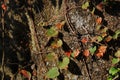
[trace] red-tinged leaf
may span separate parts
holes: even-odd
[[[5,4],[3,4],[1,5],[2,9],[6,11],[7,7]]]
[[[102,52],[98,52],[96,55],[98,58],[103,57],[103,53]]]
[[[98,49],[99,52],[104,53],[106,52],[107,46],[102,45],[102,47],[101,45]]]
[[[58,40],[53,42],[52,42],[51,46],[53,49],[61,47],[63,43],[61,39]]]
[[[80,50],[76,49],[74,55],[74,57],[76,57],[80,54]]]
[[[99,3],[96,7],[99,11],[103,11],[103,2]]]
[[[28,80],[32,79],[31,78],[31,76],[30,72],[29,72],[25,70],[20,70],[20,72],[24,77],[28,78]]]
[[[88,40],[85,36],[84,38],[82,38],[81,42],[85,44],[89,41]]]
[[[83,51],[83,55],[86,57],[88,57],[90,54],[89,49],[87,49]]]
[[[75,58],[76,57],[80,54],[80,50],[79,49],[75,49],[77,50],[74,50],[72,54],[70,55]]]
[[[62,29],[63,25],[64,27],[65,21],[64,21],[60,23],[55,24],[57,25],[55,26],[59,29]]]
[[[70,49],[69,51],[65,52],[65,54],[67,57],[71,57],[70,56],[72,52]]]
[[[102,18],[100,17],[96,19],[96,23],[99,24],[103,23],[102,22]]]
[[[103,37],[103,38],[107,36],[107,33],[105,32],[100,35]]]
[[[104,53],[106,52],[107,46],[102,45],[102,46],[99,47],[97,52],[96,55],[98,58],[103,57]]]
[[[112,40],[112,36],[109,36],[105,38],[105,41],[108,42]]]

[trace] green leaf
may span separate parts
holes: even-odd
[[[116,57],[120,58],[120,49],[118,50],[117,51],[115,54]]]
[[[50,37],[54,37],[58,35],[58,31],[53,27],[51,27],[51,28],[47,30],[47,35]]]
[[[82,6],[82,9],[87,9],[89,6],[89,2],[85,2]]]
[[[120,30],[115,31],[115,34],[113,35],[113,39],[117,39],[120,33]]]
[[[98,42],[100,42],[104,39],[100,36],[97,37]]]
[[[54,78],[58,76],[59,75],[59,71],[57,67],[54,67],[48,71],[46,75],[48,79],[49,78]]]
[[[113,76],[119,72],[119,70],[117,68],[111,67],[109,71],[109,74],[113,75]]]
[[[114,78],[110,75],[109,75],[107,80],[112,80]]]
[[[53,52],[49,53],[48,53],[46,57],[46,60],[51,61],[55,60],[55,53]]]
[[[89,50],[92,55],[94,54],[97,48],[95,45],[93,48],[92,46]]]
[[[60,47],[61,47],[63,43],[61,39],[60,38],[57,42],[57,46]]]
[[[71,60],[67,57],[64,57],[62,62],[58,62],[60,63],[58,65],[60,69],[65,69],[68,65],[70,61]]]
[[[112,60],[112,64],[117,64],[120,60],[119,58],[113,58]]]

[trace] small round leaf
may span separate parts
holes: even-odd
[[[59,71],[57,67],[54,67],[48,71],[46,75],[48,79],[49,78],[54,78],[58,76],[59,75]]]

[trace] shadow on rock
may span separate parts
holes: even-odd
[[[107,5],[105,7],[105,11],[109,14],[115,16],[119,16],[120,18],[120,1],[109,1]]]
[[[68,70],[73,74],[78,75],[82,75],[80,68],[78,66],[74,61],[70,60],[70,62],[68,66]]]

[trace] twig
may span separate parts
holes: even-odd
[[[0,80],[4,80],[5,75],[4,70],[4,66],[5,54],[5,50],[4,52],[5,48],[4,38],[5,36],[5,29],[4,20],[4,16],[5,12],[3,10],[2,12],[2,48],[3,46],[2,53],[2,62],[1,66],[2,70],[2,79]]]

